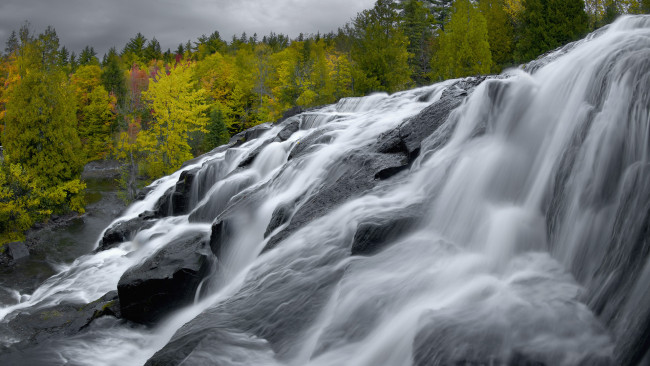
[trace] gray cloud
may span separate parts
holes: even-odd
[[[216,30],[226,40],[245,31],[249,35],[257,33],[260,37],[272,31],[295,37],[301,32],[306,34],[320,32],[325,33],[344,25],[359,11],[373,6],[375,0],[238,0],[5,0],[0,3],[0,38],[3,44],[13,30],[18,30],[26,19],[34,32],[39,33],[49,25],[54,26],[63,45],[76,52],[88,45],[94,46],[100,56],[113,46],[120,50],[129,39],[139,31],[149,39],[156,37],[164,49],[175,49],[179,43],[194,40],[203,34],[208,35]]]

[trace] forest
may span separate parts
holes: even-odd
[[[323,34],[301,34],[293,39],[283,34],[233,36],[229,41],[216,32],[163,51],[157,40],[138,33],[120,49],[112,48],[102,57],[89,44],[78,55],[64,47],[52,25],[37,35],[28,23],[10,35],[0,59],[0,139],[3,150],[0,169],[0,244],[23,239],[24,232],[36,222],[47,221],[51,215],[84,210],[83,193],[86,185],[79,178],[85,163],[102,159],[118,159],[123,165],[120,182],[126,200],[132,200],[140,187],[179,168],[183,162],[227,142],[235,134],[260,123],[271,122],[293,107],[307,108],[332,103],[342,98],[378,92],[390,93],[451,78],[494,73],[526,62],[609,23],[622,14],[650,13],[650,0],[377,0],[373,8],[363,11],[338,30]]]

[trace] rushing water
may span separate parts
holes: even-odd
[[[264,235],[275,211],[286,204],[299,209],[348,172],[340,169],[342,162],[436,101],[455,80],[392,95],[378,94],[363,98],[352,98],[292,118],[301,121],[301,129],[285,141],[274,139],[285,125],[272,126],[258,139],[204,156],[181,170],[200,169],[192,189],[190,214],[164,218],[119,247],[77,259],[17,304],[0,308],[0,318],[65,302],[87,303],[116,288],[120,275],[177,237],[198,232],[209,235],[213,220],[227,211],[230,236],[220,254],[214,274],[203,286],[195,304],[177,311],[155,328],[138,327],[110,318],[99,319],[85,332],[64,339],[50,340],[22,358],[50,364],[142,365],[167,343],[204,329],[220,335],[197,346],[184,364],[249,365],[404,365],[490,364],[601,365],[639,363],[647,347],[650,269],[646,239],[650,206],[650,17],[628,17],[532,67],[533,73],[511,69],[506,77],[485,80],[421,146],[420,154],[407,171],[384,181],[302,225],[271,250],[263,251],[271,238],[301,218],[295,217]],[[349,247],[360,223],[378,222],[416,206],[422,208],[417,224],[376,254],[351,256]],[[156,181],[146,198],[132,205],[120,220],[126,220],[150,209],[179,179],[181,171]],[[290,154],[315,135],[320,137],[297,158],[290,160]],[[250,152],[263,149],[248,168],[237,168]],[[251,197],[254,206],[238,203]]]

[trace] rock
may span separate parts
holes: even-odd
[[[22,242],[13,242],[4,245],[6,252],[10,258],[14,261],[18,261],[29,257],[29,251],[26,245]]]
[[[174,188],[174,191],[171,196],[172,215],[176,216],[185,214],[189,211],[190,207],[189,207],[193,182],[194,182],[200,168],[196,168],[191,170],[186,170],[181,173],[179,179]]]
[[[88,304],[83,305],[66,303],[40,309],[32,313],[20,313],[9,322],[9,326],[16,334],[21,335],[22,343],[18,346],[21,348],[41,342],[47,339],[59,337],[62,335],[73,335],[78,333],[87,327],[95,320],[104,316],[111,316],[116,318],[120,318],[119,302],[116,291],[111,291],[100,298]]]
[[[136,201],[142,201],[147,195],[147,194],[153,190],[153,187],[146,187],[138,191],[135,198]]]
[[[165,246],[155,254],[142,263],[131,268],[124,273],[120,279],[117,287],[120,303],[120,307],[123,318],[139,323],[151,325],[155,323],[170,312],[192,302],[196,291],[200,283],[209,270],[213,256],[208,247],[208,241],[204,233],[188,233]]]
[[[421,210],[412,209],[403,213],[397,213],[393,216],[386,218],[381,218],[376,221],[366,222],[360,223],[357,228],[351,248],[351,255],[366,255],[375,253],[391,243],[407,232],[415,228],[419,221]]]
[[[223,219],[218,219],[213,223],[211,232],[210,241],[210,247],[212,252],[217,258],[221,258],[224,246],[232,234],[230,225],[227,218],[221,218]]]
[[[148,216],[134,218],[128,221],[122,221],[115,224],[106,230],[103,235],[96,250],[96,252],[110,249],[124,242],[132,240],[138,232],[152,227],[155,222],[148,219]]]
[[[300,126],[300,121],[298,120],[294,120],[290,122],[278,133],[277,138],[281,141],[285,141],[290,138],[292,134],[299,130]]]
[[[268,241],[263,251],[271,249],[299,228],[316,218],[321,217],[333,208],[355,196],[366,192],[375,186],[378,182],[375,177],[377,173],[388,168],[404,166],[408,163],[405,154],[386,154],[358,151],[346,157],[338,166],[338,172],[325,181],[316,195],[309,197],[305,203],[301,205],[287,226]],[[271,217],[271,222],[283,221],[277,217],[282,212],[276,212],[276,217]]]
[[[146,362],[145,366],[196,365],[267,365],[276,364],[275,355],[268,342],[247,333],[225,327],[212,327],[195,332],[175,336],[166,346],[155,354]]]
[[[250,165],[264,148],[272,142],[273,141],[269,139],[263,143],[250,153],[243,159],[242,160],[238,166],[238,168],[246,167],[246,166]]]
[[[239,133],[233,136],[230,140],[229,144],[231,147],[235,147],[239,146],[244,143],[258,138],[261,136],[271,128],[269,124],[260,124]]]
[[[296,202],[287,203],[278,205],[274,211],[271,219],[266,229],[264,234],[264,238],[268,237],[275,229],[289,221],[295,206]]]
[[[172,197],[175,187],[170,187],[158,200],[154,206],[154,211],[158,217],[166,217],[172,215]]]
[[[305,111],[299,106],[295,106],[290,109],[284,112],[283,113],[282,117],[277,121],[273,124],[280,124],[286,120],[290,118],[299,114],[303,113]]]

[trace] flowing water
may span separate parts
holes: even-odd
[[[301,218],[295,213],[349,173],[340,164],[436,101],[455,80],[392,95],[380,94],[347,100],[293,117],[302,127],[285,141],[275,138],[286,124],[271,126],[260,138],[203,156],[181,170],[200,169],[192,186],[190,214],[163,218],[119,247],[78,258],[16,304],[0,308],[0,317],[7,321],[19,311],[31,311],[64,302],[88,303],[115,289],[122,274],[177,237],[198,232],[210,235],[214,219],[228,218],[229,236],[211,276],[202,286],[194,304],[177,311],[154,328],[138,327],[108,317],[97,320],[85,333],[46,342],[22,358],[47,364],[142,365],[167,343],[204,330],[219,333],[218,338],[198,344],[184,364],[247,365],[505,365],[599,365],[640,363],[647,348],[650,270],[647,241],[650,204],[650,17],[627,17],[530,69],[534,71],[511,70],[503,77],[484,80],[422,145],[418,157],[408,169],[306,221],[268,251],[264,246]],[[416,224],[391,240],[390,245],[371,255],[350,255],[350,247],[360,223],[379,222],[415,206],[422,208]],[[156,181],[145,199],[133,204],[120,220],[126,220],[150,209],[178,181],[181,171]],[[275,211],[286,205],[293,207],[291,220],[266,232]],[[242,169],[238,165],[255,149],[262,149],[253,163]],[[308,140],[311,144],[293,158]],[[6,345],[19,340],[5,337]]]

